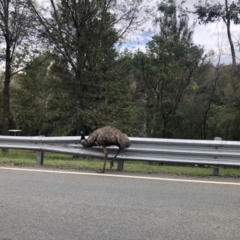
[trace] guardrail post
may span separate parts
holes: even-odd
[[[38,151],[37,153],[37,157],[36,164],[39,165],[43,165],[44,155],[44,151]]]
[[[219,174],[219,166],[214,166],[213,169],[213,176],[218,176]],[[223,139],[220,137],[215,137],[214,140],[218,141]],[[215,148],[218,149],[218,147]],[[214,158],[217,159],[217,157]]]
[[[44,151],[40,150],[41,151],[37,151],[36,158],[36,165],[43,165],[44,157]],[[39,136],[41,140],[41,146],[42,144],[42,138],[40,137],[46,137],[43,135],[39,135]]]
[[[118,161],[117,171],[118,170],[119,171],[123,171],[124,167],[124,161]]]
[[[218,176],[219,174],[219,167],[218,166],[214,166],[213,171],[213,176]]]

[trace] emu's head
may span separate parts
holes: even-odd
[[[85,135],[83,131],[81,132],[80,133],[81,138],[80,141],[85,140]]]

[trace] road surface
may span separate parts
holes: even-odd
[[[117,176],[109,175],[62,171],[50,171],[42,169],[24,169],[0,167],[0,240],[106,240],[230,240],[236,240],[240,238],[240,181],[232,179],[228,180],[211,178],[210,180],[204,178],[199,180],[191,179],[171,178],[148,175],[134,176],[125,175],[117,172]]]

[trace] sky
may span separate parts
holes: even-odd
[[[215,57],[213,60],[213,62],[217,63],[220,55],[220,62],[226,64],[231,63],[231,58],[230,49],[227,37],[226,26],[222,21],[218,23],[213,23],[205,25],[201,25],[197,24],[194,31],[193,42],[197,45],[204,47],[205,51],[207,52],[211,50],[215,51]],[[133,51],[139,49],[144,50],[147,42],[151,40],[151,36],[155,33],[158,33],[158,30],[155,26],[154,28],[151,20],[145,23],[146,27],[146,31],[139,35],[133,36],[131,41],[122,45],[121,49],[127,48]],[[240,25],[233,25],[232,23],[231,29],[233,40],[240,43]],[[184,6],[188,7],[189,11],[194,10],[194,4],[198,4],[198,0],[186,0]],[[151,6],[155,7],[160,1],[155,0],[151,0]],[[190,14],[190,22],[193,22],[196,16]],[[214,0],[217,1],[224,5],[224,0]],[[239,46],[236,50],[240,57],[239,50]]]
[[[218,23],[213,23],[205,25],[196,25],[193,37],[193,42],[197,45],[204,47],[206,53],[212,50],[215,52],[215,57],[213,60],[214,64],[218,62],[220,55],[220,62],[226,64],[231,63],[231,58],[230,49],[227,36],[226,27],[222,21]],[[131,41],[126,42],[120,46],[120,50],[122,51],[126,48],[131,51],[139,49],[145,51],[146,43],[150,40],[152,35],[156,33],[159,33],[159,29],[157,27],[153,27],[153,19],[149,19],[151,20],[145,22],[143,26],[144,30],[141,34],[131,34]],[[231,29],[233,40],[240,43],[240,25],[235,25],[231,24]],[[153,13],[157,13],[157,4],[162,0],[143,0],[148,5],[153,8]],[[185,5],[190,11],[194,11],[194,5],[198,4],[199,0],[185,0]],[[207,0],[210,2],[218,2],[224,4],[226,0]],[[37,0],[46,6],[50,0]],[[236,53],[239,58],[240,63],[240,45],[236,49]],[[196,19],[196,16],[192,14],[190,17],[190,24]],[[177,4],[182,0],[176,0]],[[230,3],[233,0],[229,0]]]

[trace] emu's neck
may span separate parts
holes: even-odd
[[[80,143],[85,147],[91,147],[92,146],[91,143],[90,144],[86,138],[85,140],[85,136],[83,132],[81,134],[81,138]]]
[[[85,147],[92,147],[97,145],[93,142],[87,140],[89,139],[83,139],[79,142]]]
[[[81,133],[81,137],[80,141],[85,140],[85,136],[84,133]]]

